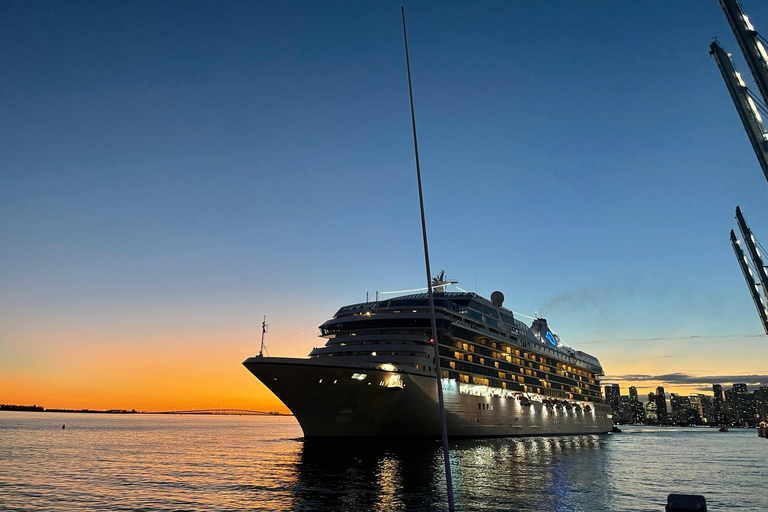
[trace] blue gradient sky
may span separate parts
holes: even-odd
[[[151,389],[178,389],[166,402],[184,408],[194,388],[200,405],[252,405],[254,395],[270,405],[268,393],[239,363],[257,351],[261,317],[267,314],[273,342],[331,315],[340,305],[364,300],[366,291],[418,288],[424,280],[399,2],[129,2],[4,2],[0,6],[0,285],[0,402],[37,401],[52,405],[162,406],[146,398]],[[752,80],[717,1],[683,0],[674,2],[560,2],[406,3],[433,270],[444,269],[465,288],[486,296],[499,288],[514,311],[543,314],[568,343],[599,356],[608,375],[768,375],[768,349],[759,322],[727,238],[739,203],[757,236],[768,241],[768,188],[707,45],[718,36],[749,84]],[[303,355],[320,342],[311,328],[272,346],[272,355]],[[756,28],[768,34],[768,3],[742,1]],[[140,393],[136,381],[154,383]],[[678,339],[690,335],[731,337]],[[106,385],[113,392],[97,400]]]

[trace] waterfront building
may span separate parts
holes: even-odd
[[[658,421],[659,424],[667,424],[669,421],[668,412],[666,402],[666,396],[665,392],[664,387],[660,386],[656,390],[655,399],[657,407],[657,411]]]
[[[632,417],[631,422],[634,424],[640,424],[644,423],[645,419],[645,411],[644,407],[640,401],[638,395],[637,389],[634,385],[629,388],[629,397],[631,405],[632,411]]]
[[[689,400],[690,405],[689,420],[692,424],[697,425],[706,424],[708,423],[708,419],[704,411],[704,399],[709,398],[696,393],[690,395]]]
[[[634,412],[634,408],[630,396],[620,396],[620,402],[619,417],[618,422],[622,424],[629,424],[633,423]]]
[[[736,424],[740,426],[753,427],[757,426],[758,409],[758,405],[754,394],[749,392],[746,384],[742,383],[734,383],[732,392]]]
[[[768,421],[768,386],[764,386],[759,388],[758,392],[759,398],[760,409],[761,421]]]
[[[657,406],[654,400],[650,400],[645,406],[645,422],[650,425],[658,424]],[[653,396],[653,393],[648,394]]]
[[[682,398],[679,394],[672,392],[669,396],[669,400],[671,411],[671,416],[670,418],[672,423],[678,425],[683,425],[687,424],[688,410],[689,409],[688,404],[683,404]]]
[[[733,390],[724,390],[723,413],[723,420],[725,424],[730,425],[737,424],[738,422],[736,415]]]
[[[718,384],[713,384],[713,412],[714,424],[717,425],[724,423],[723,410],[723,405],[724,399],[723,394],[722,385]]]
[[[711,425],[714,421],[714,410],[713,401],[712,397],[706,396],[708,395],[698,394],[699,401],[700,405],[700,411],[702,420],[704,424]]]
[[[614,423],[617,423],[620,412],[621,400],[620,388],[619,384],[609,384],[604,386],[605,398],[606,402],[610,407],[613,415]]]

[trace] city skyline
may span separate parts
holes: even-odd
[[[762,422],[768,421],[768,386],[753,386],[752,390],[744,383],[734,383],[731,389],[723,389],[722,384],[712,384],[709,391],[711,395],[703,393],[691,393],[687,396],[660,386],[648,393],[647,400],[642,400],[635,386],[629,386],[627,395],[623,395],[619,384],[612,383],[604,385],[604,394],[607,404],[611,407],[614,424],[691,426],[702,425],[727,427],[732,426],[753,428]]]
[[[367,293],[418,288],[424,283],[399,4],[231,3],[226,10],[204,2],[164,2],[102,5],[8,2],[2,6],[0,64],[8,77],[0,86],[0,114],[8,126],[0,146],[0,403],[44,404],[48,407],[155,409],[225,407],[286,410],[240,363],[258,352],[262,317],[271,325],[266,344],[271,355],[304,356],[317,344],[316,327],[343,305],[364,301]],[[768,346],[728,241],[735,206],[740,203],[756,236],[768,240],[766,184],[707,45],[717,36],[751,86],[748,71],[717,1],[685,1],[672,5],[550,4],[497,3],[474,6],[452,3],[406,5],[433,271],[443,269],[464,288],[487,297],[501,289],[511,310],[533,317],[538,312],[569,345],[599,357],[607,375],[601,384],[633,385],[641,396],[661,385],[689,393],[711,383],[768,385]],[[758,30],[768,31],[768,4],[744,0],[743,6]]]

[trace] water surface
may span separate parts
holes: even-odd
[[[442,455],[439,442],[399,443],[302,441],[300,428],[293,417],[124,415],[0,412],[0,511],[68,511],[349,510],[446,510]],[[451,459],[457,510],[547,512],[662,511],[669,492],[705,494],[710,511],[768,510],[768,493],[765,489],[768,442],[749,429],[720,433],[715,429],[628,427],[621,435],[451,441]]]

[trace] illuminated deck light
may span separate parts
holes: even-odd
[[[386,363],[382,365],[379,368],[385,371],[396,371],[396,367],[390,363]]]

